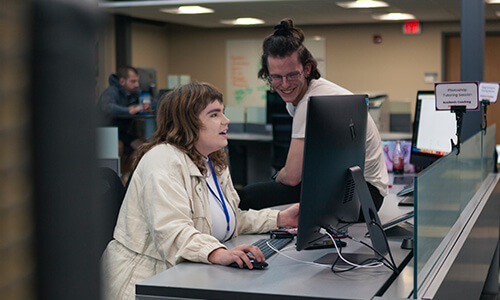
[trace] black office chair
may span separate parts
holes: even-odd
[[[268,181],[260,183],[250,184],[238,191],[240,198],[240,202],[239,207],[244,210],[251,209],[260,209],[274,206],[300,202],[300,197],[301,185],[293,187],[285,185],[281,183]],[[272,114],[273,136],[272,159],[272,166],[275,170],[279,170],[284,167],[288,153],[291,141],[292,123],[293,118],[286,114]]]
[[[126,190],[120,178],[116,172],[109,168],[105,167],[98,168],[99,181],[98,190],[98,195],[102,202],[102,207],[101,216],[102,224],[100,235],[101,239],[100,246],[101,253],[103,252],[109,242],[113,237],[113,233],[117,220],[118,215]]]
[[[240,199],[239,208],[243,210],[253,209],[257,210],[270,207],[300,202],[301,184],[294,187],[288,186],[278,182],[264,182],[260,183],[256,183],[248,185],[239,190],[238,192]]]
[[[272,158],[272,165],[275,170],[279,170],[284,167],[290,146],[292,129],[292,124],[293,118],[286,114],[272,114],[273,137]]]

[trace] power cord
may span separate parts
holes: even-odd
[[[388,250],[389,248],[389,253],[391,261],[387,260],[384,255],[383,255],[377,250],[370,245],[360,240],[358,240],[346,234],[346,237],[365,246],[369,248],[377,254],[378,254],[380,258],[370,258],[360,263],[360,265],[365,266],[369,266],[376,263],[373,261],[379,262],[379,263],[384,265],[399,275],[399,271],[397,268],[388,244],[387,239],[385,239],[386,245]],[[336,230],[330,226],[326,226],[322,229],[324,229],[328,235],[332,238],[331,234],[337,234],[337,230]],[[342,272],[349,271],[356,268],[355,264],[347,263],[354,267],[342,270]],[[380,230],[384,230],[377,222],[372,222],[372,226],[374,223]],[[332,271],[335,272],[334,267],[338,260],[338,258],[332,266]],[[337,252],[339,252],[339,257],[344,260],[340,253],[340,252],[337,248]]]
[[[341,256],[340,254],[341,250],[338,247],[335,240],[329,233],[324,233],[330,235],[328,236],[334,240],[333,242],[339,254],[336,260],[332,266],[327,265],[308,261],[300,260],[292,257],[284,253],[283,252],[289,249],[293,248],[293,246],[286,247],[280,250],[276,248],[270,243],[266,241],[267,246],[280,255],[282,255],[287,258],[297,262],[313,265],[322,267],[323,268],[332,268]],[[338,273],[348,271],[358,267],[365,268],[372,268],[379,267],[383,265],[383,263],[379,262],[377,263],[373,264],[356,265],[355,263],[353,267],[347,269],[335,270],[331,269],[334,273]],[[342,257],[342,258],[346,263],[351,264],[353,263],[349,262]],[[365,263],[374,259],[370,259],[362,263]]]
[[[275,247],[269,242],[266,242],[267,246],[268,246],[274,251],[278,254],[283,256],[294,261],[307,264],[318,266],[325,268],[330,268],[330,267],[326,265],[313,262],[300,260],[292,257],[284,253],[282,253],[286,250],[293,248],[293,246],[289,246],[279,250]]]
[[[280,255],[297,262],[318,266],[325,268],[326,267],[330,268],[333,273],[340,273],[350,271],[359,268],[377,268],[381,266],[386,266],[394,272],[399,274],[399,272],[394,261],[391,251],[389,251],[390,261],[377,250],[370,245],[360,240],[358,240],[348,235],[345,231],[339,232],[329,226],[320,229],[320,233],[328,235],[332,241],[338,254],[337,258],[331,266],[326,265],[313,262],[300,260],[292,257],[282,252],[294,247],[292,246],[286,247],[280,251],[270,243],[266,242],[267,246]],[[375,257],[366,259],[359,264],[354,263],[349,261],[342,256],[341,250],[338,246],[334,236],[338,238],[340,236],[348,238],[369,248],[377,254],[378,254],[380,258]],[[351,266],[344,269],[336,267],[339,259]],[[379,223],[372,222],[378,227],[383,230]],[[386,239],[384,239],[388,249],[390,248]]]
[[[334,263],[330,266],[333,273],[338,273],[350,271],[354,269],[361,268],[376,268],[385,265],[376,258],[371,258],[364,261],[359,264],[354,263],[349,261],[343,257],[341,251],[338,247],[335,240],[330,232],[331,228],[327,229],[323,227],[320,231],[320,233],[328,235],[332,240],[335,247],[337,251],[338,256]],[[336,267],[339,259],[340,259],[350,266],[352,266],[348,268],[344,268],[344,269]],[[347,235],[348,238],[352,238],[351,237]],[[336,232],[333,233],[336,234]]]

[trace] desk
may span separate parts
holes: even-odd
[[[233,133],[229,132],[228,135],[228,140],[231,141],[241,141],[250,143],[253,142],[267,143],[271,143],[273,139],[273,137],[271,133],[246,133],[248,132],[242,133]]]
[[[384,141],[387,140],[410,140],[411,142],[412,137],[412,133],[400,132],[380,132],[381,139]]]
[[[321,267],[291,260],[281,255],[277,254],[267,260],[269,266],[267,270],[242,270],[223,266],[186,262],[180,264],[142,282],[136,286],[137,292],[136,299],[143,300],[176,298],[203,299],[290,299],[318,299],[322,298],[351,299],[368,299],[377,295],[391,279],[393,273],[386,267],[359,270],[338,274],[333,274],[328,267]],[[292,246],[283,252],[297,259],[308,261],[313,261],[327,253],[333,251],[329,249],[298,251]],[[393,218],[395,214],[412,208],[397,206],[397,197],[392,193],[383,204],[381,218]],[[410,251],[401,249],[399,241],[388,241],[397,265],[410,258]],[[243,243],[248,244],[268,235],[245,235],[226,243],[230,248]],[[344,250],[345,252],[370,253],[369,249],[352,241],[347,241],[348,245]],[[349,229],[350,234],[356,237],[363,237],[367,230],[363,224],[357,224]],[[394,193],[399,190],[394,188]]]
[[[228,139],[229,158],[233,183],[235,187],[240,188],[249,184],[253,183],[269,181],[273,173],[271,162],[272,162],[272,133],[234,133],[228,132]]]
[[[338,274],[333,274],[328,267],[321,267],[291,260],[281,255],[275,255],[268,259],[269,266],[268,270],[256,270],[250,271],[216,265],[206,265],[188,262],[180,264],[138,284],[137,289],[136,299],[168,299],[168,297],[196,299],[287,299],[292,296],[296,299],[337,298],[344,299],[368,299],[374,297],[391,277],[392,273],[388,268],[382,267],[374,269],[367,269]],[[296,259],[312,261],[333,250],[321,250],[297,251],[289,248],[283,252]],[[409,251],[399,248],[399,243],[390,242],[397,265],[409,255]],[[243,243],[250,243],[258,239],[261,235],[248,235],[237,238],[227,245],[231,247]],[[345,251],[355,251],[361,253],[370,253],[353,242],[349,242]],[[355,235],[365,233],[365,229],[357,227],[350,230]]]
[[[273,138],[271,131],[264,133],[238,132],[228,132],[228,141],[229,157],[233,184],[238,188],[251,184],[259,182],[268,182],[274,173],[272,166],[272,144]],[[396,133],[386,132],[381,134],[382,140],[411,140],[411,133]]]

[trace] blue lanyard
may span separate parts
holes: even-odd
[[[210,159],[208,159],[208,161],[212,174],[215,183],[220,197],[220,199],[211,188],[207,181],[206,181],[207,186],[210,191],[221,204],[226,218],[227,224],[227,230],[229,233],[230,229],[230,219],[228,210],[224,200],[223,195],[220,189],[212,164]]]

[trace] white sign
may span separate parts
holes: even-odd
[[[489,101],[490,103],[494,103],[496,102],[499,89],[499,83],[491,83],[481,82],[479,85],[479,98],[481,101],[486,100],[484,101]]]
[[[467,110],[479,110],[478,91],[478,82],[450,82],[448,83],[435,83],[436,106],[436,110],[450,110],[452,106],[465,106]]]

